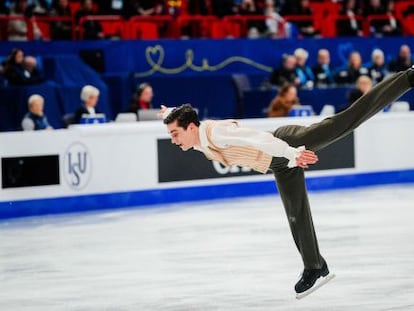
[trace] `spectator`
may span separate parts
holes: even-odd
[[[295,85],[289,84],[285,84],[280,90],[274,99],[272,100],[268,109],[268,117],[284,117],[288,116],[289,112],[293,106],[299,104],[299,100],[297,96],[297,89]]]
[[[277,86],[281,87],[285,84],[293,84],[297,86],[301,83],[297,75],[296,70],[296,58],[292,55],[283,55],[282,60],[282,64],[281,68],[274,69],[271,75],[270,79],[270,83]]]
[[[34,94],[29,97],[28,102],[28,108],[29,112],[25,115],[21,123],[21,126],[24,131],[41,130],[47,130],[54,129],[50,125],[43,111],[44,107],[44,98],[38,94]]]
[[[331,67],[330,60],[330,52],[326,49],[320,49],[318,52],[317,63],[318,64],[313,67],[313,71],[315,79],[315,86],[319,87],[324,86],[328,86],[333,85],[335,81],[334,82],[333,68]]]
[[[241,0],[241,2],[237,7],[236,5],[237,12],[238,14],[243,15],[255,15],[262,14],[263,11],[261,7],[259,2],[256,0]],[[263,21],[253,21],[249,20],[247,23],[248,31],[248,37],[251,38],[256,38],[260,36],[260,33],[263,33],[266,29],[265,22]]]
[[[395,13],[395,2],[392,0],[390,0],[387,5],[387,8],[386,13],[388,17],[388,20],[382,25],[381,34],[385,36],[397,36],[402,34],[402,29],[400,21],[396,18]]]
[[[152,103],[153,94],[153,90],[150,84],[146,83],[142,83],[137,86],[137,87],[130,105],[128,108],[128,112],[133,112],[137,114],[138,110],[145,109],[149,109],[153,108]]]
[[[306,64],[308,57],[308,53],[305,49],[301,48],[299,48],[294,51],[294,55],[296,58],[296,73],[298,77],[300,82],[299,82],[301,87],[312,88],[313,88],[315,78],[313,73],[310,67]]]
[[[265,6],[264,13],[267,18],[265,22],[266,24],[267,29],[266,31],[266,35],[271,38],[280,38],[285,37],[284,22],[283,18],[279,14],[276,9],[275,6],[274,0],[266,0],[265,2]]]
[[[388,68],[390,72],[396,72],[408,69],[410,67],[413,65],[413,60],[411,56],[411,50],[409,46],[405,44],[400,47],[400,49],[399,54],[397,58],[393,60],[389,63],[389,68]]]
[[[4,74],[8,82],[8,83],[16,85],[27,85],[39,83],[43,81],[37,69],[36,59],[33,57],[24,56],[24,52],[20,49],[13,49],[11,53],[6,60],[4,64]]]
[[[356,51],[355,51],[350,54],[350,55],[347,69],[341,70],[336,74],[335,79],[336,83],[341,84],[354,84],[360,75],[369,75],[369,72],[367,68],[363,67],[362,63],[362,59],[360,53]]]
[[[375,15],[383,15],[387,12],[386,11],[385,7],[382,5],[381,0],[369,0],[369,2],[365,8],[364,7],[363,14],[364,18]],[[379,19],[375,19],[373,20],[372,20],[369,26],[370,26],[370,33],[376,36],[381,35],[382,28],[384,24],[384,20]]]
[[[356,82],[355,88],[349,91],[348,96],[348,102],[350,106],[353,103],[362,96],[372,89],[373,84],[371,78],[367,76],[363,75],[358,78]]]
[[[376,84],[380,82],[388,75],[388,71],[385,62],[384,54],[382,50],[378,49],[374,49],[371,56],[372,60],[372,64],[369,68],[369,75],[372,80],[373,84]]]
[[[361,13],[356,4],[356,0],[344,0],[342,10],[340,11],[340,15],[347,16],[347,19],[342,19],[338,20],[337,25],[337,34],[340,36],[363,36],[362,28],[362,24],[358,17],[361,17]]]
[[[37,24],[34,20],[28,20],[24,18],[31,17],[32,12],[28,5],[27,0],[17,0],[15,4],[12,7],[10,15],[12,17],[16,17],[16,19],[13,19],[8,22],[8,40],[13,41],[27,41],[32,34],[28,32],[30,31],[27,23],[31,23],[33,34],[33,38],[37,40],[42,39],[42,34]]]
[[[101,39],[105,37],[102,31],[102,27],[99,21],[88,20],[83,22],[80,26],[82,28],[81,31],[83,31],[83,38],[87,40],[92,40]],[[96,15],[93,6],[93,0],[82,0],[80,9],[75,14],[76,25],[78,25],[81,18],[85,16],[92,15]]]
[[[124,16],[127,18],[138,15],[141,16],[150,16],[164,14],[165,12],[165,6],[161,0],[130,0],[124,2]]]
[[[296,21],[295,23],[299,31],[300,36],[305,37],[313,37],[319,34],[319,33],[313,26],[313,12],[310,6],[310,1],[308,0],[302,0],[299,2],[299,6],[296,15],[302,16],[304,17],[308,16],[309,20]]]
[[[384,18],[378,19],[373,19],[370,25],[370,32],[375,36],[380,37],[384,36],[401,35],[401,24],[395,16],[394,7],[394,1],[388,1],[385,8],[380,0],[370,0],[370,4],[366,10],[364,14],[366,17],[376,15],[386,15],[387,17],[385,20]]]
[[[79,124],[84,114],[90,115],[92,116],[98,114],[99,112],[96,108],[96,107],[99,97],[100,92],[97,88],[91,85],[87,85],[82,88],[81,92],[80,97],[83,102],[83,105],[78,109],[76,111],[74,115],[73,120],[72,122],[75,124]]]
[[[72,40],[72,21],[57,21],[52,23],[51,31],[53,40]],[[58,17],[72,17],[70,6],[68,0],[58,0],[54,7],[51,11],[50,15]]]

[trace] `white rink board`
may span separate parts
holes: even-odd
[[[83,126],[74,126],[70,129],[38,132],[20,132],[0,133],[0,158],[52,154],[58,154],[60,161],[60,185],[49,186],[0,189],[0,202],[86,195],[93,194],[111,193],[204,185],[213,185],[273,179],[271,175],[261,175],[225,178],[221,178],[162,183],[158,183],[158,170],[157,139],[168,137],[165,126],[161,122],[114,123]],[[414,113],[388,113],[378,115],[361,126],[355,133],[355,168],[323,171],[310,171],[306,175],[312,177],[373,172],[414,169],[414,147],[412,143],[412,134],[414,130]],[[83,146],[87,151],[91,163],[81,188],[72,187],[69,182],[73,176],[68,176],[67,155],[74,146]],[[240,120],[240,124],[263,130],[270,131],[287,124],[309,124],[319,121],[320,117],[299,118],[250,119]]]

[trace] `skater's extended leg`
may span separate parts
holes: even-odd
[[[369,92],[357,100],[349,107],[345,110],[331,117],[325,119],[308,127],[302,126],[285,126],[278,128],[273,135],[286,141],[292,146],[298,146],[305,145],[307,149],[317,151],[350,133],[362,123],[370,118],[409,90],[412,86],[409,80],[408,72],[414,76],[414,69],[409,70],[397,73],[378,84]]]

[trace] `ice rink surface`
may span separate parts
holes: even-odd
[[[278,196],[269,196],[171,205],[148,209],[127,209],[0,221],[0,311],[53,310],[292,310],[362,310],[414,310],[414,185],[391,186],[310,193],[310,199],[321,251],[337,278],[303,300],[296,300],[293,287],[302,269],[302,264],[291,237],[284,211]]]

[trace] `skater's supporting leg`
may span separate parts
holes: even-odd
[[[320,254],[316,234],[314,228],[308,199],[304,177],[304,171],[300,168],[296,168],[290,169],[286,167],[286,160],[283,158],[274,158],[271,167],[274,172],[278,187],[285,209],[292,234],[297,247],[302,257],[305,269],[319,269],[324,261]]]

